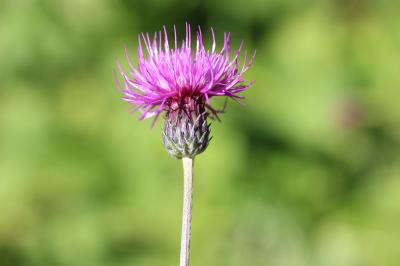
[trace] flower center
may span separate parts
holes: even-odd
[[[194,112],[198,113],[196,112],[204,111],[204,102],[201,98],[197,97],[183,96],[185,97],[181,97],[171,98],[168,104],[167,103],[168,108],[168,112],[176,112],[176,111],[180,112],[182,111],[188,114]]]

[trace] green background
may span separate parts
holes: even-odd
[[[255,62],[244,78],[257,81],[246,93],[245,107],[230,101],[221,123],[212,122],[213,139],[207,151],[196,159],[191,266],[399,266],[400,261],[400,5],[398,1],[343,0],[339,1],[253,0],[162,1],[50,0],[0,0],[0,266],[153,266],[178,265],[182,195],[182,163],[168,156],[161,143],[162,118],[152,130],[151,120],[137,121],[138,114],[131,115],[114,84],[113,70],[117,59],[126,64],[123,49],[127,45],[136,65],[137,34],[142,31],[151,33],[166,25],[170,31],[175,23],[182,39],[185,20],[194,26],[201,25],[208,45],[211,38],[209,27],[214,27],[220,48],[224,31],[231,33],[236,48],[242,38],[248,51],[258,50]]]

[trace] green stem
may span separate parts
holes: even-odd
[[[180,266],[189,266],[190,244],[191,225],[192,215],[192,199],[193,171],[194,159],[186,157],[182,158],[183,163],[184,181],[183,208],[182,217],[182,228],[181,243],[180,262]]]

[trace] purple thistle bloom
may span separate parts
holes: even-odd
[[[227,96],[234,99],[244,98],[236,94],[248,88],[250,84],[244,84],[242,76],[252,63],[255,53],[250,61],[246,64],[247,53],[245,54],[243,64],[240,69],[238,58],[243,46],[243,41],[238,50],[233,52],[233,59],[230,59],[230,34],[224,33],[224,40],[223,47],[220,52],[216,52],[215,34],[211,28],[213,41],[211,51],[207,51],[204,47],[200,27],[196,34],[196,49],[192,52],[191,33],[190,25],[186,23],[186,37],[179,49],[176,30],[174,26],[174,49],[170,49],[166,28],[163,28],[164,34],[160,31],[155,33],[152,41],[147,33],[139,35],[138,57],[139,61],[137,68],[133,67],[126,49],[125,50],[130,69],[131,78],[122,70],[121,64],[117,64],[124,81],[123,98],[127,102],[136,106],[137,110],[142,112],[141,119],[160,114],[164,110],[181,107],[186,97],[204,100],[208,109],[214,113],[215,109],[210,106],[209,98],[216,96]],[[142,39],[148,55],[146,59],[142,44]]]
[[[181,126],[183,118],[186,124],[190,122],[190,126],[209,130],[206,122],[208,115],[218,119],[218,113],[222,111],[213,108],[210,103],[210,98],[216,96],[225,96],[236,100],[244,98],[239,93],[247,89],[252,84],[246,84],[241,76],[251,65],[256,53],[247,63],[247,52],[245,52],[242,66],[238,59],[243,46],[243,40],[238,50],[233,52],[233,58],[231,58],[230,41],[230,33],[224,33],[224,40],[222,49],[217,53],[216,49],[215,32],[211,29],[213,41],[211,51],[204,48],[202,33],[200,27],[196,33],[196,46],[192,51],[191,25],[186,24],[186,36],[179,48],[178,43],[176,29],[174,25],[174,46],[172,50],[168,41],[167,31],[164,25],[163,31],[156,32],[152,41],[148,33],[139,35],[138,50],[138,68],[133,67],[126,48],[125,52],[130,68],[129,75],[125,73],[118,62],[118,67],[122,76],[124,85],[123,89],[117,84],[123,94],[123,99],[137,108],[134,109],[141,112],[140,120],[154,116],[155,120],[161,112],[166,111],[166,118],[170,123],[166,122],[165,131],[171,132],[179,128],[185,128],[189,125]],[[208,135],[199,134],[207,138],[204,149],[208,143]],[[147,53],[146,57],[142,44],[142,40]],[[169,132],[170,138],[176,140],[176,136],[172,136]],[[201,122],[202,126],[195,126]],[[182,134],[181,130],[175,134]],[[182,156],[189,153],[183,152]],[[181,116],[186,114],[186,118]]]

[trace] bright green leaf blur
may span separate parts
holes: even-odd
[[[114,84],[113,70],[117,59],[126,67],[123,49],[127,46],[136,64],[137,33],[158,31],[165,24],[171,33],[175,23],[182,38],[185,21],[201,26],[208,45],[211,38],[209,28],[213,26],[221,46],[224,31],[230,32],[236,48],[242,38],[250,52],[257,50],[256,61],[244,78],[257,81],[245,94],[246,107],[230,101],[221,123],[212,123],[213,140],[205,153],[196,158],[191,266],[399,266],[400,260],[400,2],[393,0],[374,1],[220,0],[195,1],[169,0],[116,1],[112,0],[0,0],[0,266],[178,266],[182,196],[181,162],[168,156],[161,144],[162,118],[152,130],[150,121],[137,121],[138,114],[131,115]]]

